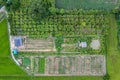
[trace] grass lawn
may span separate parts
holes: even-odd
[[[25,75],[25,71],[24,73],[23,70],[20,69],[12,60],[10,56],[9,41],[8,35],[7,22],[8,21],[4,20],[0,23],[0,75]]]
[[[9,43],[8,30],[6,20],[5,20],[1,22],[0,25],[0,57],[9,57],[10,56]]]
[[[30,64],[30,59],[25,57],[23,60],[23,65],[25,66],[29,66]]]
[[[24,77],[21,76],[19,77],[12,77],[6,78],[8,77],[2,77],[2,79],[0,79],[1,80],[103,80],[102,77],[83,77],[77,76],[63,77],[59,77],[61,76],[57,77],[52,76],[54,77],[47,76],[43,77],[26,77],[22,76]]]
[[[118,48],[117,43],[117,25],[114,15],[111,15],[110,20],[109,18],[110,22],[109,21],[110,25],[110,30],[109,35],[107,39],[107,47],[108,51],[107,58],[107,64],[108,72],[111,77],[111,80],[120,80],[120,68],[119,70],[120,66],[120,51],[119,53],[117,46]]]
[[[74,76],[65,77],[67,76],[63,77],[59,77],[61,76],[57,77],[36,77],[32,79],[35,80],[103,80],[102,77],[88,77],[84,76],[86,77]]]

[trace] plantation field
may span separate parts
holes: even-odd
[[[16,12],[12,12],[10,13],[11,23],[11,35],[20,35],[22,36],[27,35],[28,37],[37,38],[46,38],[52,36],[54,37],[59,36],[73,36],[86,35],[90,35],[105,34],[109,26],[107,26],[108,22],[107,21],[106,14],[101,11],[89,11],[79,10],[76,14],[76,11],[68,12],[64,15],[58,14],[60,15],[50,16],[45,19],[41,21],[35,21],[31,18],[29,13],[27,11],[21,10]]]
[[[119,0],[56,0],[56,7],[59,8],[63,8],[68,10],[73,9],[101,9],[110,10],[114,8],[115,8],[115,7],[117,4]]]
[[[8,35],[7,22],[8,21],[4,20],[0,23],[0,75],[7,75],[5,76],[10,75],[25,75],[25,71],[24,73],[12,60],[10,56],[9,41]]]
[[[97,53],[101,54],[105,54],[104,35],[108,34],[109,26],[109,20],[108,15],[106,12],[95,10],[82,10],[83,9],[101,9],[110,10],[116,6],[117,4],[117,0],[89,0],[56,0],[56,7],[61,8],[68,9],[66,10],[75,9],[75,8],[80,9],[80,10],[66,11],[62,14],[57,14],[52,16],[48,16],[48,17],[40,21],[35,21],[31,18],[31,14],[29,14],[29,6],[32,0],[21,0],[22,6],[23,4],[24,9],[21,8],[21,9],[15,12],[10,12],[9,15],[11,27],[11,35],[16,36],[26,36],[28,37],[28,50],[29,49],[36,47],[38,50],[40,46],[39,44],[36,44],[35,45],[36,39],[42,39],[51,38],[55,39],[60,36],[60,37],[83,36],[96,36],[100,38],[98,38],[92,37],[94,38],[87,38],[85,39],[80,37],[80,38],[69,38],[63,41],[68,47],[66,48],[67,47],[63,45],[61,47],[62,41],[62,39],[60,42],[60,39],[56,40],[55,45],[59,53],[61,48],[63,49],[60,51],[68,51],[72,50],[74,46],[73,44],[71,49],[69,45],[76,43],[79,39],[79,41],[84,41],[88,42],[89,47],[88,45],[87,50],[82,48],[81,52],[83,50],[83,52],[90,54],[89,51],[93,51],[90,48],[90,40],[92,43],[92,39],[99,39],[101,43],[101,47],[99,51],[95,50],[97,51],[91,54],[97,54]],[[98,60],[96,57],[93,61],[91,60],[95,58],[90,58],[88,57],[82,60],[83,59],[79,56],[76,60],[73,56],[72,58],[62,57],[61,56],[65,55],[69,56],[66,54],[55,54],[43,53],[39,55],[47,56],[51,56],[52,58],[49,57],[47,61],[48,68],[48,73],[51,74],[62,74],[66,73],[67,74],[71,74],[75,73],[74,70],[77,74],[80,71],[86,73],[86,72],[95,74],[93,73],[95,72],[103,75],[106,73],[101,69],[106,66],[102,64],[102,60],[104,59]],[[46,73],[46,69],[45,65],[46,61],[45,58],[42,58],[33,54],[24,54],[22,55],[27,55],[27,57],[22,56],[21,58],[20,56],[22,53],[17,56],[19,58],[18,61],[24,63],[21,63],[21,67],[29,73],[27,74],[33,74],[40,75]],[[72,77],[36,77],[32,75],[30,77],[20,76],[21,75],[23,74],[22,71],[20,69],[19,73],[21,72],[21,74],[17,76],[16,75],[16,80],[20,78],[25,78],[25,80],[29,79],[36,80],[52,80],[81,80],[103,80],[102,77],[86,77],[88,76],[80,77],[76,76]],[[119,79],[118,76],[114,75],[117,70],[113,68],[118,67],[116,68],[120,67],[116,64],[115,67],[111,66],[112,62],[108,62],[108,71],[110,74],[110,76],[113,75],[112,78],[113,79],[115,78],[116,80]],[[112,45],[116,46],[116,34],[115,36],[116,31],[112,33],[112,30],[116,30],[115,26],[114,28],[111,28],[110,35],[109,39],[113,39],[110,41],[108,41],[108,46]],[[108,61],[115,58],[112,56],[116,56],[118,52],[116,48],[110,47],[108,48],[108,52],[112,55],[108,56]],[[59,58],[57,58],[51,55],[59,55]],[[41,47],[43,47],[47,45],[46,41],[42,41],[46,44],[45,45]],[[14,72],[18,70],[16,66],[16,69],[12,71]],[[80,65],[75,64],[75,63],[79,63],[80,61]],[[117,62],[119,65],[119,60],[116,60]],[[11,80],[15,80],[14,79],[11,76]],[[115,53],[115,55],[113,55],[110,53]],[[115,24],[111,24],[112,27]],[[0,69],[3,69],[2,65]],[[7,68],[6,71],[3,71],[7,73]],[[111,19],[111,23],[112,23],[112,19],[110,18]],[[29,40],[32,40],[30,43]],[[71,55],[75,55],[73,54],[68,54]],[[73,52],[75,51],[77,50],[73,50]],[[35,44],[34,46],[31,45]],[[48,47],[51,46],[50,44]],[[11,59],[10,56],[9,59]],[[2,58],[1,58],[1,59],[5,60]],[[28,58],[27,59],[27,60],[24,59]],[[22,52],[25,53],[27,52]],[[9,68],[9,63],[8,66]],[[10,68],[12,67],[11,65]]]

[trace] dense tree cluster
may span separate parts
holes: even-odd
[[[110,75],[107,73],[103,78],[103,80],[110,80]]]
[[[50,0],[34,0],[32,4],[31,3],[29,10],[30,8],[30,13],[33,19],[38,20],[40,20],[44,18],[49,15],[50,15],[49,8],[54,12],[54,8],[50,8],[52,7],[52,2],[51,4]]]
[[[0,0],[0,6],[1,6],[5,5],[9,11],[10,10],[15,11],[19,9],[21,4],[20,1],[21,0]]]

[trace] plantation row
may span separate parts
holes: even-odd
[[[60,14],[53,16],[49,16],[45,19],[44,20],[35,22],[36,21],[32,20],[31,15],[30,17],[29,13],[20,13],[23,11],[15,12],[10,14],[10,18],[12,19],[11,24],[11,29],[12,35],[26,35],[35,37],[39,37],[41,38],[51,36],[49,35],[56,36],[74,36],[86,34],[96,35],[97,34],[105,34],[108,28],[108,24],[106,16],[108,14],[102,14],[96,11],[94,12],[95,11],[90,12],[86,11],[86,14],[84,10],[80,10],[84,12],[76,13],[75,15],[75,11],[71,12],[70,10],[70,13],[66,12],[66,14],[62,15],[64,14]]]

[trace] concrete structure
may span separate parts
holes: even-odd
[[[79,46],[79,47],[86,48],[87,46],[87,42],[78,42]]]
[[[100,49],[100,41],[98,40],[92,40],[91,44],[90,45],[91,48],[96,50],[99,49]]]

